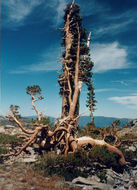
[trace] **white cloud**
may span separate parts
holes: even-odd
[[[44,18],[43,16],[41,19],[48,20],[52,23],[53,27],[57,27],[61,23],[63,22],[64,10],[66,6],[66,5],[68,2],[68,0],[47,0],[45,4],[43,4],[44,11],[43,14]]]
[[[118,83],[124,86],[130,86],[132,84],[137,83],[137,79],[136,78],[131,80],[124,79],[126,80],[120,80],[110,81],[114,83]]]
[[[2,5],[3,25],[5,27],[12,28],[14,29],[26,24],[26,20],[25,19],[33,12],[34,8],[39,7],[37,6],[42,5],[37,16],[40,17],[39,21],[48,20],[55,26],[59,25],[62,21],[63,20],[64,10],[67,3],[67,0],[45,0],[47,1],[41,0],[4,0],[3,2],[2,0]]]
[[[109,71],[107,70],[120,69],[126,68],[130,65],[129,64],[127,60],[127,52],[125,48],[121,47],[120,47],[118,42],[112,42],[114,43],[104,44],[94,44],[92,48],[91,46],[91,56],[94,63],[94,72],[99,73]]]
[[[110,97],[109,100],[111,100],[117,103],[128,106],[128,108],[135,109],[137,109],[137,94],[133,94],[129,96],[117,97]]]
[[[98,93],[103,92],[107,92],[112,90],[114,89],[105,88],[103,89],[95,89],[95,92]]]
[[[96,30],[95,34],[99,36],[98,37],[103,35],[106,34],[111,33],[112,35],[123,31],[124,29],[124,31],[129,29],[127,26],[134,21],[131,19],[128,20],[124,21],[121,23],[112,23],[106,26],[104,26]]]
[[[11,71],[10,73],[13,74],[21,74],[33,72],[39,72],[44,71],[42,72],[47,71],[45,72],[54,71],[60,69],[60,67],[59,63],[55,62],[57,61],[52,62],[48,61],[50,62],[46,61],[48,62],[43,62],[41,63],[28,65],[20,67],[18,70]]]
[[[129,92],[133,94],[131,95],[136,95],[136,92],[135,94],[133,89],[125,88],[127,89],[119,88],[105,88],[103,89],[95,89],[95,93],[109,92],[116,92],[129,93]]]
[[[3,11],[2,13],[5,14],[5,20],[2,21],[8,26],[15,26],[13,27],[23,25],[25,18],[32,12],[35,7],[42,3],[43,0],[35,0],[31,1],[27,0],[5,0],[7,1],[2,1]]]
[[[58,4],[56,11],[57,11],[56,23],[57,25],[60,24],[60,23],[62,20],[64,14],[64,10],[66,6],[66,0],[57,0],[59,1]]]
[[[93,72],[99,73],[104,72],[115,69],[119,69],[128,68],[130,64],[127,61],[127,54],[126,49],[118,46],[120,45],[116,42],[109,44],[94,44],[93,48],[91,48],[92,50],[91,56],[94,63],[94,68]],[[49,51],[45,53],[40,56],[40,61],[34,64],[23,66],[18,69],[11,72],[12,73],[20,74],[22,73],[31,72],[46,71],[57,70],[61,68],[61,65],[57,63],[58,58],[60,55],[61,54],[59,50],[55,51],[58,48],[53,47],[47,50]]]

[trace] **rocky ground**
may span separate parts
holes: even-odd
[[[63,178],[60,178],[56,176],[49,177],[51,178],[44,177],[38,173],[34,172],[28,164],[28,166],[24,164],[20,163],[21,164],[17,163],[16,164],[12,164],[0,165],[0,190],[55,190],[67,190],[72,189],[70,190],[76,189],[74,190],[78,190],[81,188],[75,188],[71,187],[67,184],[66,183]]]
[[[56,176],[48,177],[44,177],[40,174],[33,171],[29,165],[24,164],[20,163],[15,163],[17,164],[12,164],[0,165],[0,190],[49,190],[47,189],[56,190],[81,190],[79,189],[88,190],[136,190],[137,188],[137,167],[132,170],[126,171],[125,170],[123,174],[119,174],[115,172],[111,169],[107,169],[107,183],[102,183],[99,178],[95,175],[87,178],[80,177],[76,178],[71,182],[65,182],[64,179]]]
[[[43,175],[35,172],[33,170],[31,167],[31,163],[37,161],[37,157],[32,147],[29,147],[28,150],[29,154],[23,153],[17,157],[12,157],[4,162],[0,164],[0,190],[40,190],[53,189],[57,190],[72,189],[79,190],[77,189],[90,190],[127,190],[137,190],[137,159],[134,160],[134,165],[125,168],[123,173],[118,173],[114,171],[110,168],[103,168],[106,174],[106,180],[104,181],[97,177],[96,172],[92,171],[93,175],[86,178],[78,177],[69,182],[65,182],[64,179],[56,176],[50,177],[43,177]],[[133,120],[126,124],[123,129],[119,131],[119,136],[126,135],[128,133],[133,134],[137,134],[137,120]],[[11,135],[22,134],[21,130],[11,125],[6,125],[4,126],[0,126],[0,133],[10,134]],[[133,143],[126,147],[129,150],[135,151],[137,148],[137,142]]]
[[[119,174],[115,172],[111,169],[106,169],[107,182],[100,182],[100,180],[96,175],[92,176],[90,176],[87,178],[79,177],[75,179],[74,178],[72,182],[69,182],[70,186],[71,185],[77,184],[78,187],[82,187],[83,190],[93,189],[108,190],[136,190],[137,188],[137,167],[136,167],[133,169],[125,170],[124,173],[120,174]]]

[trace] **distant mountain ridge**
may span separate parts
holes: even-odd
[[[123,125],[133,119],[125,118],[118,118],[112,117],[98,116],[94,116],[94,120],[96,127],[103,127],[110,126],[114,120],[120,120],[120,126],[124,126]],[[91,122],[90,120],[90,116],[81,116],[79,119],[79,123],[80,127],[84,127],[84,125]]]
[[[100,116],[96,116],[95,115],[94,120],[96,127],[105,127],[111,125],[114,120],[120,120],[120,126],[122,126],[127,123],[131,120],[133,119],[126,118],[122,118],[108,117]],[[87,123],[90,123],[90,116],[81,116],[79,119],[79,125],[82,129]],[[12,123],[7,120],[2,116],[0,116],[0,125],[7,125]],[[38,118],[35,116],[26,116],[28,117],[24,117],[25,122],[26,122],[30,123],[32,118],[36,118],[34,119]],[[49,115],[49,117],[51,121],[52,124],[56,119],[54,117],[50,117]]]

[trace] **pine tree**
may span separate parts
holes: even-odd
[[[34,85],[32,86],[28,86],[26,89],[26,93],[30,95],[31,96],[33,109],[34,109],[37,115],[38,119],[38,121],[40,121],[42,116],[41,114],[36,107],[34,103],[39,100],[45,99],[41,96],[41,89],[39,85]],[[37,96],[39,97],[36,97]]]
[[[91,82],[93,62],[90,59],[89,49],[90,35],[88,39],[87,37],[87,33],[86,29],[82,26],[82,20],[80,14],[80,7],[73,2],[73,3],[67,5],[66,10],[65,8],[64,22],[64,26],[62,34],[62,45],[64,49],[64,51],[62,55],[62,72],[59,76],[58,83],[59,81],[60,89],[60,94],[62,97],[62,118],[69,116],[70,116],[71,120],[79,114],[79,101],[81,88],[83,84],[87,85],[89,90],[89,86],[92,86]]]
[[[91,124],[95,125],[94,124],[94,120],[93,113],[95,110],[96,103],[97,101],[95,99],[95,95],[94,88],[91,82],[90,82],[88,86],[88,92],[87,96],[88,94],[87,99],[87,105],[85,106],[89,107],[90,112]]]

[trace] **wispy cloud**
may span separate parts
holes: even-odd
[[[124,86],[128,86],[128,82],[124,80],[118,80],[114,81],[111,82],[115,83],[118,83]]]
[[[133,83],[137,83],[137,79],[136,78],[131,80],[124,79],[126,80],[120,80],[110,81],[113,83],[118,83],[124,86],[128,86],[132,84]]]
[[[60,65],[59,64],[58,65],[56,61],[54,62],[47,61],[47,62],[40,63],[36,64],[34,64],[23,66],[18,69],[13,71],[13,70],[9,72],[12,74],[20,74],[31,73],[42,72],[46,72],[55,71],[59,69],[60,69]]]
[[[108,25],[109,24],[99,27],[101,28],[96,29],[96,35],[98,35],[98,37],[103,35],[106,34],[111,34],[113,35],[123,31],[123,30],[126,31],[124,30],[129,30],[129,28],[127,27],[130,23],[134,22],[130,19],[126,21],[124,21],[121,23],[113,23],[113,22]]]
[[[56,23],[57,25],[60,24],[63,19],[64,11],[65,8],[67,3],[66,0],[58,0],[58,2],[56,10],[57,17],[56,18]]]
[[[4,18],[2,21],[4,22],[2,23],[8,27],[12,27],[10,26],[15,27],[20,26],[24,24],[24,21],[29,14],[30,16],[30,14],[33,10],[33,9],[39,5],[44,1],[42,0],[38,0],[40,1],[35,0],[31,1],[21,0],[5,0],[7,1],[2,1],[2,14]]]
[[[103,22],[97,29],[96,27],[96,35],[100,36],[101,35],[108,34],[112,34],[112,35],[123,32],[124,30],[124,32],[131,29],[129,28],[131,27],[128,27],[130,24],[135,23],[135,19],[137,16],[137,14],[136,10],[127,10],[126,12],[122,12],[115,14],[110,14],[110,12],[106,12],[106,16],[105,14]]]
[[[7,1],[2,1],[2,18],[3,26],[7,28],[16,29],[21,26],[27,24],[26,19],[32,14],[36,7],[39,11],[39,14],[37,14],[37,17],[40,17],[39,22],[46,20],[49,20],[54,26],[58,26],[63,20],[62,17],[63,19],[64,10],[67,3],[67,0],[45,0],[47,1],[41,0],[35,0],[31,1],[27,0],[5,0]]]
[[[43,17],[40,19],[44,20],[48,20],[51,23],[53,27],[56,27],[60,25],[63,21],[64,10],[66,6],[66,4],[70,1],[68,0],[47,0],[46,3],[43,4],[43,15],[42,13]]]
[[[48,53],[47,50],[45,52],[38,56],[38,61],[35,63],[27,65],[22,65],[19,67],[15,69],[10,71],[10,74],[23,74],[28,73],[45,72],[56,71],[61,69],[61,63],[59,59],[60,54],[60,50],[57,48],[55,48],[53,47],[48,49]]]
[[[112,89],[106,88],[102,89],[95,89],[96,94],[97,93],[104,92],[112,91]]]
[[[128,93],[129,95],[129,92],[133,94],[131,95],[133,95],[137,94],[133,92],[136,92],[136,90],[125,88],[127,89],[119,88],[105,88],[103,89],[95,89],[95,93],[109,92],[117,92]]]
[[[127,54],[126,49],[118,46],[120,45],[116,42],[109,44],[94,44],[94,46],[92,49],[92,51],[91,56],[94,63],[94,68],[93,72],[98,73],[106,72],[110,70],[128,68],[130,64],[128,63],[127,58]],[[37,63],[34,63],[30,65],[22,66],[18,69],[10,72],[11,73],[18,74],[30,72],[49,71],[58,70],[61,68],[61,64],[58,64],[57,62],[60,55],[61,54],[58,48],[51,47],[53,48],[47,50],[49,51],[45,53],[40,56],[40,61],[37,61]],[[57,51],[55,50],[58,49]],[[54,57],[53,55],[54,53]]]
[[[117,97],[110,97],[109,100],[113,101],[120,104],[127,106],[129,108],[133,109],[137,109],[137,94],[135,93],[129,96]]]
[[[94,44],[92,48],[91,46],[91,53],[92,59],[94,63],[94,72],[99,73],[104,72],[115,69],[119,69],[128,68],[130,64],[128,63],[127,56],[127,52],[125,48],[124,47],[120,47],[118,42],[113,42],[115,43],[103,44]]]

